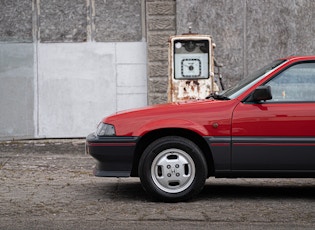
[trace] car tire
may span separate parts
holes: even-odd
[[[203,154],[199,147],[194,143],[186,138],[175,136],[168,136],[156,140],[149,145],[145,150],[139,162],[139,176],[143,187],[149,195],[158,200],[166,202],[177,202],[190,199],[197,194],[203,189],[207,175],[207,165]]]

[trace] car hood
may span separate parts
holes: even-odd
[[[136,109],[119,112],[114,115],[104,118],[102,122],[111,124],[115,126],[117,135],[132,135],[134,136],[141,135],[149,130],[164,128],[173,128],[182,127],[205,134],[207,132],[205,126],[210,125],[207,123],[216,120],[230,119],[232,112],[232,108],[231,104],[236,103],[236,100],[197,100],[195,101],[190,101],[175,103],[162,104]]]
[[[119,111],[112,115],[105,118],[104,119],[114,120],[118,119],[122,119],[126,117],[135,116],[148,116],[153,115],[156,117],[160,115],[162,116],[166,116],[168,114],[181,112],[187,110],[191,111],[193,109],[201,107],[210,106],[215,106],[215,104],[220,104],[225,101],[215,100],[191,100],[189,101],[177,102],[161,104],[157,104],[155,105],[138,108]]]

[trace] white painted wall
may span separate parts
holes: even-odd
[[[34,137],[34,92],[34,45],[31,43],[24,43],[20,44],[16,43],[0,43],[0,140],[15,139],[25,139]]]
[[[95,129],[97,124],[103,117],[121,110],[132,108],[145,106],[147,105],[146,42],[132,42],[130,43],[66,43],[38,44],[37,52],[38,54],[37,75],[38,77],[35,95],[38,106],[35,106],[35,137],[39,138],[70,137],[84,137]]]
[[[116,61],[117,87],[117,111],[125,110],[127,109],[145,106],[147,105],[147,64],[146,43],[145,42],[141,43],[116,43],[117,60]]]

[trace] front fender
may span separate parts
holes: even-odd
[[[179,119],[166,119],[164,120],[155,120],[147,123],[142,126],[138,129],[134,131],[133,136],[143,136],[147,133],[154,130],[169,128],[177,128],[186,129],[196,133],[200,135],[201,136],[205,136],[209,135],[207,129],[203,126],[199,124],[195,123],[191,121]]]

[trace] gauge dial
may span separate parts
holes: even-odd
[[[181,64],[181,73],[182,77],[186,78],[195,77],[199,77],[201,74],[201,68],[202,70],[201,64],[201,60],[199,59],[182,59]]]

